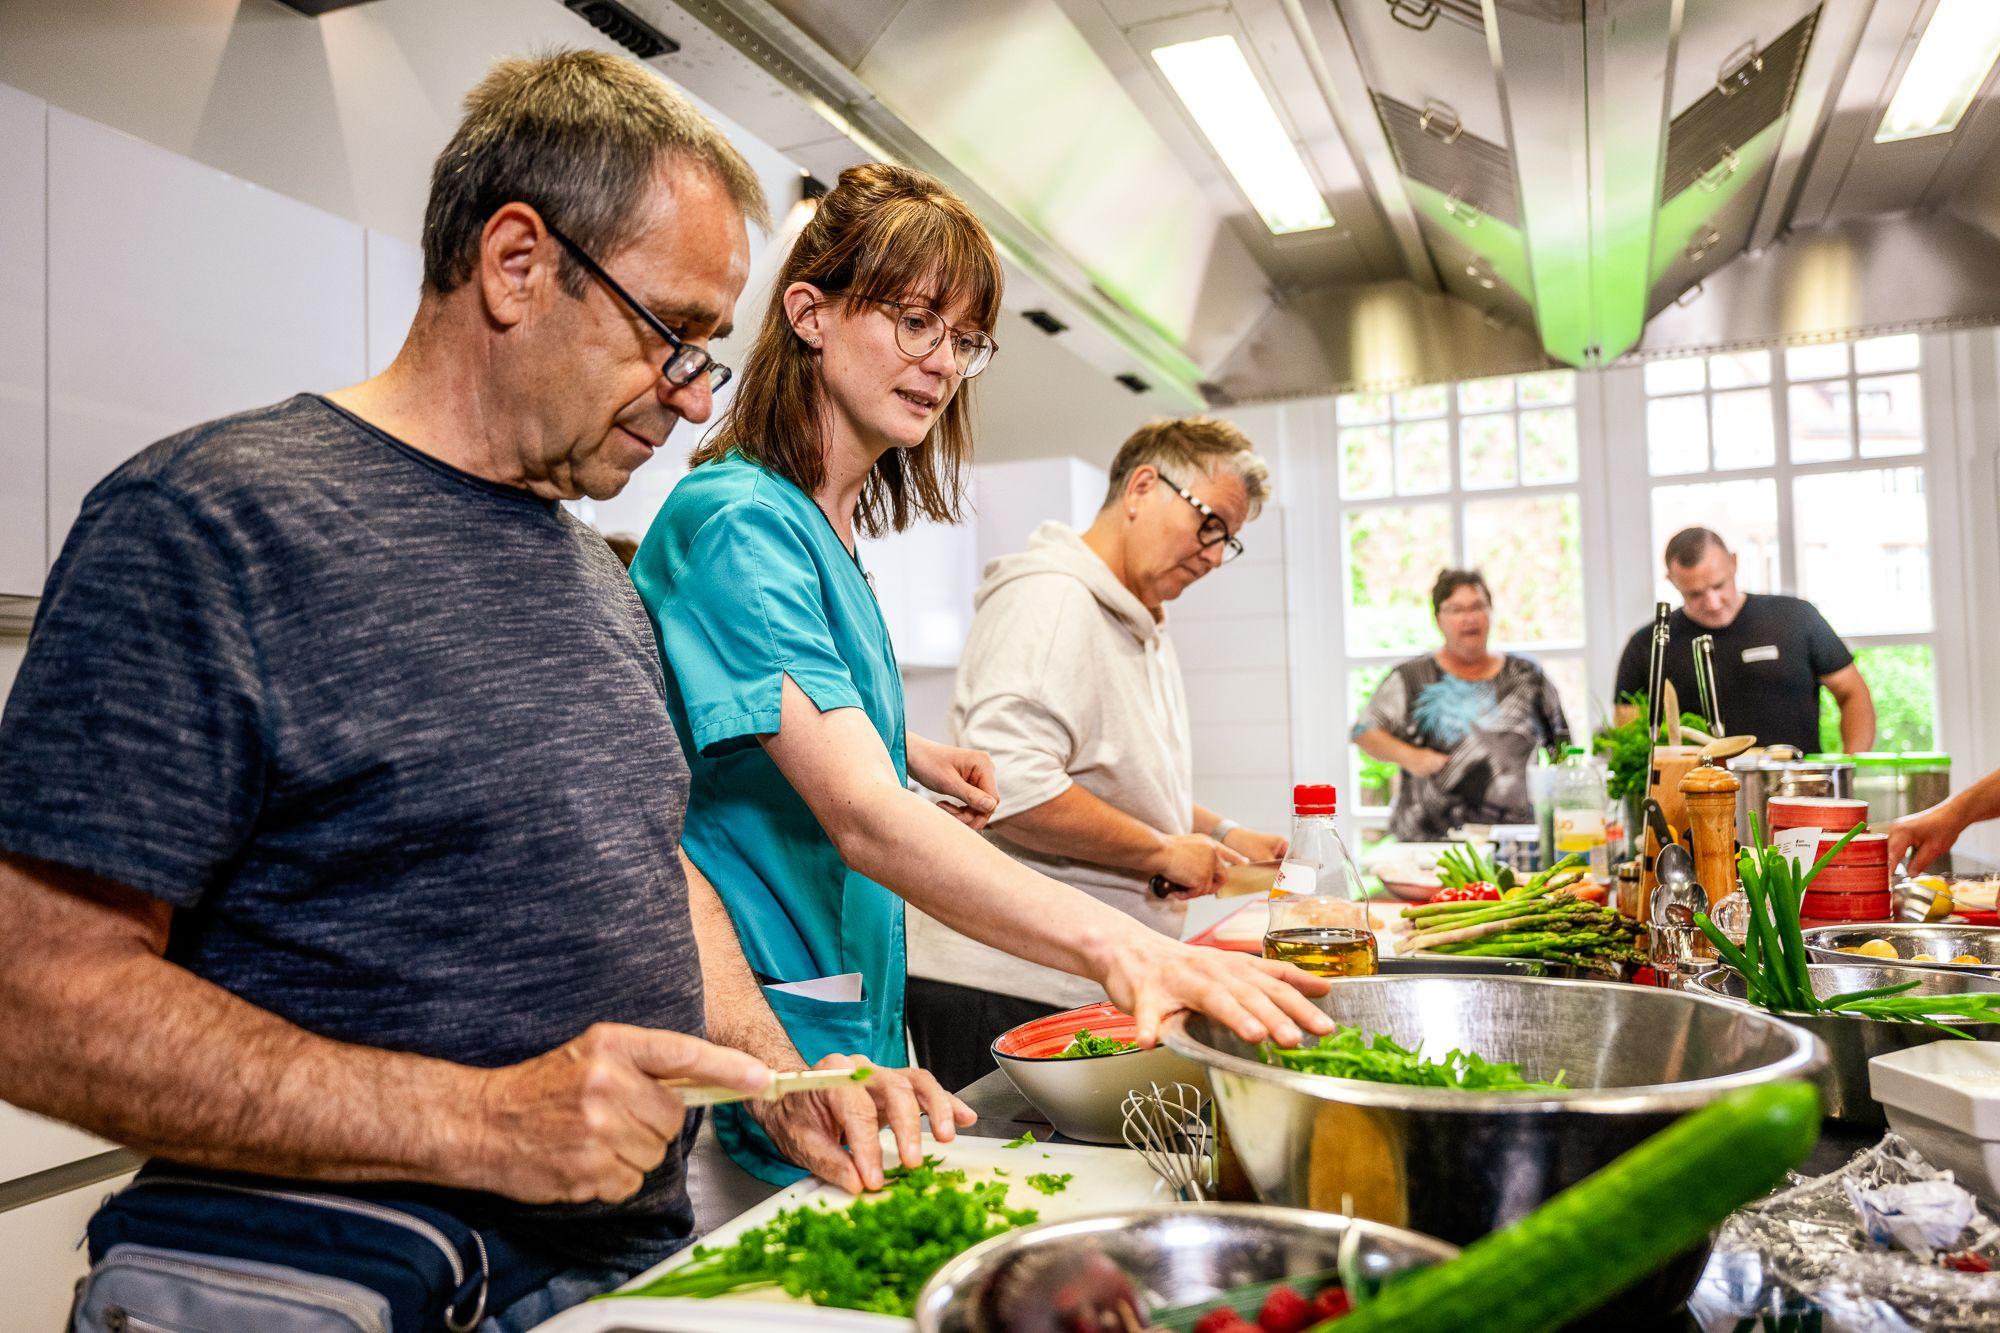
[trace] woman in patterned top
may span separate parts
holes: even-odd
[[[1489,650],[1492,603],[1490,589],[1478,571],[1447,569],[1439,575],[1431,594],[1435,618],[1444,639],[1443,648],[1398,664],[1382,682],[1353,728],[1352,739],[1369,756],[1397,764],[1402,772],[1389,820],[1389,831],[1403,841],[1438,841],[1458,825],[1533,822],[1525,771],[1536,747],[1565,745],[1570,734],[1556,690],[1537,664],[1523,657],[1495,654]]]

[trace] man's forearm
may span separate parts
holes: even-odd
[[[1165,838],[1160,831],[1108,803],[1074,782],[1053,799],[990,826],[1011,841],[1038,852],[1141,873],[1158,871]]]
[[[708,1040],[752,1054],[774,1070],[785,1071],[808,1067],[768,1004],[741,948],[741,943],[726,908],[710,882],[682,852],[681,861],[686,875],[690,908],[702,969]]]
[[[470,1119],[452,1112],[478,1102],[484,1072],[429,1058],[349,1045],[313,1035],[218,988],[158,956],[168,913],[132,891],[30,861],[0,857],[0,913],[16,940],[62,941],[58,947],[0,950],[0,1016],[8,1035],[0,1045],[0,1098],[143,1151],[198,1165],[333,1180],[401,1179],[448,1185],[477,1183],[469,1173],[479,1147]],[[157,938],[141,917],[150,910],[158,924]]]
[[[1871,694],[1863,688],[1840,703],[1841,732],[1844,751],[1851,754],[1872,750],[1876,740],[1877,718]]]

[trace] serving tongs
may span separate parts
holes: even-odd
[[[782,1072],[775,1074],[769,1086],[761,1092],[750,1092],[722,1086],[697,1084],[681,1080],[667,1080],[665,1085],[675,1091],[684,1105],[691,1107],[708,1107],[748,1101],[773,1101],[787,1096],[864,1083],[872,1074],[871,1068],[863,1066],[856,1068]]]
[[[1727,736],[1720,710],[1719,697],[1713,661],[1714,641],[1712,634],[1703,634],[1692,640],[1693,664],[1701,710],[1707,722],[1710,737],[1718,740]]]

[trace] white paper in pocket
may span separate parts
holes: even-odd
[[[856,1003],[862,999],[863,991],[862,973],[854,972],[805,981],[773,984],[767,987],[769,991],[795,995],[816,1001],[842,1003]]]

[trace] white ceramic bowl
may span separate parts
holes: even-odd
[[[991,1045],[995,1061],[1024,1097],[1041,1110],[1060,1134],[1087,1143],[1122,1144],[1122,1104],[1129,1090],[1187,1082],[1207,1095],[1208,1085],[1203,1067],[1161,1045],[1149,1051],[1132,1050],[1110,1055],[1056,1058],[1081,1028],[1096,1035],[1130,1042],[1135,1035],[1135,1021],[1107,1001],[1030,1021],[1004,1033]]]

